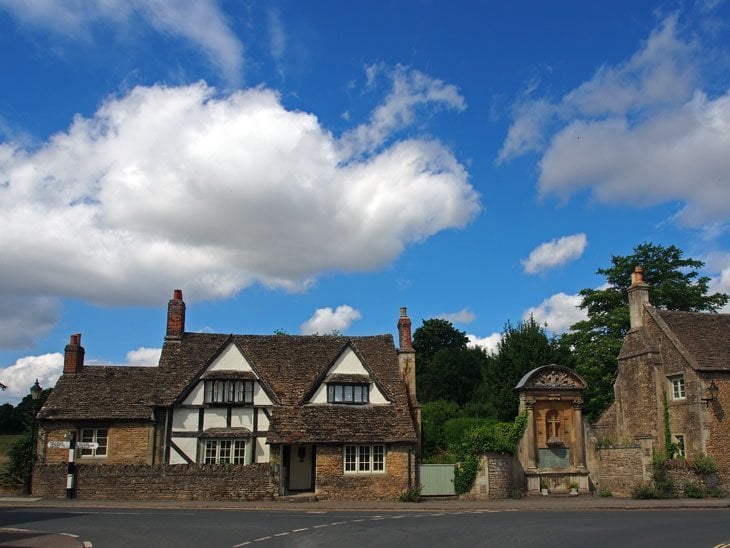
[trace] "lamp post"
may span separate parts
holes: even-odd
[[[24,484],[24,492],[27,496],[31,494],[32,486],[32,475],[35,458],[36,449],[35,445],[35,419],[37,402],[42,392],[42,389],[37,379],[30,389],[31,398],[30,423],[31,432],[30,441],[30,454],[28,459]]]

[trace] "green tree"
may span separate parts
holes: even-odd
[[[466,349],[467,345],[468,339],[465,333],[455,328],[450,321],[435,318],[433,319],[424,320],[421,326],[415,330],[413,338],[413,348],[416,353],[416,363],[417,373],[423,371],[438,351],[445,348],[460,349]]]
[[[611,266],[596,271],[606,279],[607,287],[600,289],[584,289],[579,292],[582,297],[581,308],[587,312],[588,319],[574,324],[569,332],[561,337],[561,346],[572,355],[573,367],[587,380],[588,388],[584,396],[586,403],[584,408],[587,418],[594,419],[613,401],[612,385],[616,373],[617,359],[624,338],[630,327],[627,288],[630,284],[631,274],[637,266],[642,266],[644,281],[650,286],[649,295],[651,304],[658,308],[687,311],[716,311],[727,303],[730,297],[723,293],[708,294],[710,278],[699,275],[698,270],[705,265],[702,261],[684,257],[682,251],[674,246],[665,247],[647,242],[636,246],[631,255],[611,257]]]
[[[487,358],[482,350],[473,348],[454,348],[446,347],[437,351],[423,369],[416,383],[418,400],[422,402],[441,400],[453,401],[460,405],[464,405],[471,400],[475,389],[480,383],[482,376],[482,370]]]
[[[530,318],[515,325],[507,321],[496,351],[487,361],[483,380],[475,395],[478,401],[490,401],[497,413],[497,418],[502,421],[511,421],[518,415],[518,396],[514,389],[524,374],[539,366],[564,362],[563,354],[558,347],[557,342],[547,336],[544,328],[536,323],[534,318]]]

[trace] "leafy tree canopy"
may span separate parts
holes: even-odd
[[[417,372],[424,370],[436,353],[440,350],[445,348],[460,349],[466,349],[467,345],[468,339],[465,333],[455,328],[450,321],[435,318],[433,319],[424,320],[421,326],[415,330],[413,338],[413,347],[416,353],[416,362]]]
[[[561,337],[561,346],[572,354],[573,366],[589,383],[585,396],[586,404],[584,408],[587,416],[594,420],[613,400],[612,386],[616,371],[617,359],[623,340],[630,327],[627,289],[631,282],[631,274],[637,266],[642,266],[644,281],[650,286],[649,297],[652,305],[659,308],[687,311],[716,311],[727,303],[730,297],[723,293],[708,294],[710,278],[699,275],[698,270],[705,265],[702,261],[684,257],[682,251],[673,245],[666,247],[649,243],[643,243],[636,246],[631,255],[611,257],[611,266],[596,271],[606,279],[607,287],[600,289],[583,289],[580,293],[583,299],[580,306],[587,312],[589,318],[573,325],[570,331]]]

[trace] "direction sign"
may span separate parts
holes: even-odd
[[[53,440],[55,441],[49,441],[48,444],[48,448],[61,449],[66,449],[70,448],[70,442],[68,441],[57,441]]]
[[[96,442],[77,442],[75,447],[82,449],[97,449],[100,445]]]

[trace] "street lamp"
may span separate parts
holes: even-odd
[[[35,419],[37,402],[42,392],[42,389],[37,379],[30,389],[31,398],[30,423],[31,432],[30,441],[30,453],[27,465],[24,486],[24,492],[27,496],[31,494],[32,486],[32,475],[35,458],[36,449],[35,444]]]

